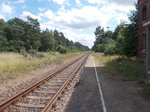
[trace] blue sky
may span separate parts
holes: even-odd
[[[122,21],[128,21],[128,19],[127,15],[129,14],[130,10],[134,10],[134,2],[137,2],[137,0],[0,0],[0,18],[3,18],[5,21],[14,17],[18,17],[21,18],[25,20],[28,15],[39,20],[41,29],[43,30],[47,28],[50,29],[56,29],[64,33],[65,36],[70,40],[81,42],[81,43],[90,47],[92,47],[93,43],[95,39],[94,32],[96,27],[100,25],[101,26],[105,28],[109,26],[110,30],[114,30],[115,27]]]

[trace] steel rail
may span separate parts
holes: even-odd
[[[21,92],[9,99],[5,101],[0,104],[0,112],[1,112],[6,108],[17,101],[22,97],[26,95],[30,92],[34,90],[34,89],[38,87],[44,83],[48,80],[52,79],[51,78],[64,70],[79,60],[83,57],[89,54],[87,53],[83,55],[77,59],[76,59],[70,63],[68,65],[68,62],[65,66],[60,68],[60,69],[55,71],[48,76],[42,80],[38,82],[33,85],[32,85],[25,90]]]
[[[49,112],[51,109],[53,105],[54,104],[55,104],[58,98],[67,86],[68,84],[69,86],[69,84],[73,78],[79,71],[85,63],[88,57],[88,55],[87,55],[83,62],[73,71],[69,77],[58,91],[52,98],[49,102],[44,108],[42,111],[43,112]]]

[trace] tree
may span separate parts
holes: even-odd
[[[132,56],[136,56],[137,50],[137,8],[135,11],[131,11],[131,14],[129,16],[130,23],[129,24],[125,23],[123,25],[123,23],[119,26],[122,26],[119,28],[121,28],[118,34],[117,39],[118,41],[119,39],[118,43],[118,47],[116,47],[121,49],[117,50],[122,54],[123,54],[130,57]]]
[[[2,19],[0,19],[0,27],[1,25],[0,30],[0,51],[7,51],[8,49],[8,44],[9,44],[4,31],[7,26],[6,22]]]
[[[0,19],[0,51],[7,51],[20,52],[25,51],[29,52],[33,54],[38,51],[58,51],[61,53],[65,53],[69,51],[84,50],[88,50],[89,48],[79,43],[74,43],[74,42],[67,39],[63,33],[56,30],[53,31],[51,30],[46,29],[45,31],[41,32],[40,28],[40,24],[37,19],[33,19],[32,17],[28,16],[26,21],[23,20],[18,18],[13,18],[9,20],[6,22],[2,19]]]
[[[110,38],[105,38],[104,41],[103,45],[104,47],[104,53],[110,55],[111,54],[115,54],[116,52],[116,41]]]
[[[94,47],[93,45],[92,50],[97,51],[97,44],[102,44],[103,42],[103,38],[105,37],[105,33],[104,29],[100,26],[98,26],[95,31],[94,33],[96,38],[96,39],[94,43]]]
[[[112,38],[113,32],[111,31],[106,31],[104,34],[105,37]]]
[[[125,29],[124,36],[126,37],[124,43],[125,44],[124,47],[124,54],[128,56],[136,56],[137,50],[137,37],[138,39],[137,33],[138,35],[137,30],[137,20],[138,16],[137,7],[135,11],[131,11],[131,13],[129,17],[130,23],[129,25],[128,23]]]
[[[137,42],[137,9],[133,11],[132,10],[129,16],[130,23],[124,22],[122,22],[116,27],[114,32],[109,31],[105,32],[100,26],[97,27],[94,33],[95,33],[96,41],[95,39],[94,46],[92,48],[94,51],[99,52],[103,52],[107,54],[113,54],[115,53],[128,56],[128,57],[135,56],[136,56]]]
[[[34,19],[29,16],[27,18],[28,20],[26,32],[28,34],[26,34],[29,41],[29,43],[31,47],[30,49],[38,50],[41,44],[40,41],[40,25],[37,19]]]
[[[41,39],[41,45],[40,50],[43,51],[51,51],[49,50],[54,51],[55,51],[55,47],[56,41],[55,42],[54,37],[52,33],[48,30],[46,32],[45,30],[42,34]]]
[[[65,46],[60,45],[57,47],[57,51],[59,51],[59,53],[63,54],[67,53],[67,48],[63,47]]]

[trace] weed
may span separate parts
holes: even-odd
[[[26,52],[22,51],[21,51],[22,53],[21,54],[13,53],[0,53],[0,83],[1,83],[7,80],[15,78],[21,75],[24,75],[32,71],[33,70],[46,65],[51,63],[54,62],[58,64],[62,62],[64,60],[75,57],[76,56],[81,54],[79,53],[72,53],[62,54],[55,52],[54,54],[53,52],[43,53],[36,52],[32,50],[31,49],[30,54]]]
[[[62,61],[61,57],[57,56],[54,60],[55,63],[58,64],[62,62]]]
[[[103,65],[104,71],[110,72],[112,74],[117,74],[122,75],[127,78],[131,80],[136,80],[140,82],[144,82],[142,81],[145,80],[145,76],[144,69],[145,71],[145,66],[144,62],[142,63],[138,61],[134,58],[130,58],[118,56],[117,55],[109,56],[105,56],[104,54],[100,53],[94,53],[93,56],[94,56],[97,61],[98,59],[99,65],[99,66]]]

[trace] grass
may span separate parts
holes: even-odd
[[[31,72],[33,70],[41,67],[51,63],[53,62],[58,64],[62,62],[62,61],[76,56],[80,54],[81,53],[72,53],[62,54],[50,52],[51,53],[41,53],[43,56],[39,58],[40,57],[31,57],[33,56],[24,57],[23,55],[15,53],[0,53],[0,83],[1,83],[10,79],[16,78],[17,77],[21,75],[24,75]]]
[[[101,69],[101,72],[108,72],[114,75],[120,75],[124,77],[125,79],[130,80],[134,80],[138,82],[139,84],[143,85],[143,90],[145,94],[145,98],[150,99],[150,85],[149,83],[145,83],[145,77],[146,79],[145,75],[147,74],[144,73],[145,69],[145,65],[144,62],[140,62],[135,59],[136,58],[131,58],[123,57],[116,55],[111,56],[107,56],[101,53],[93,53],[94,59],[95,59],[97,63],[96,64],[103,69]]]
[[[93,55],[95,60],[97,60],[99,66],[101,66],[105,72],[110,72],[112,74],[116,74],[121,75],[128,79],[132,80],[136,80],[140,82],[143,82],[145,79],[145,75],[144,70],[145,72],[145,66],[143,62],[140,62],[135,59],[136,58],[131,58],[123,57],[116,55],[111,56],[107,56],[101,53],[94,53]]]

